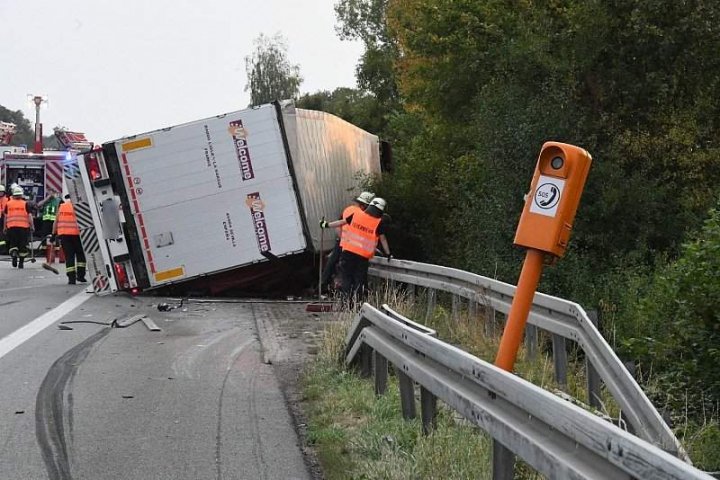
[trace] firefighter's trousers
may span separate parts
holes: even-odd
[[[11,227],[7,229],[6,239],[8,247],[8,252],[10,255],[18,258],[20,265],[22,265],[24,258],[29,255],[28,243],[30,236],[30,229],[21,227]]]
[[[65,261],[66,273],[70,282],[81,281],[85,281],[86,265],[86,258],[81,243],[79,235],[60,235],[59,237],[65,257]]]
[[[342,251],[340,258],[340,265],[342,281],[342,294],[344,301],[355,302],[362,302],[367,292],[367,279],[369,264],[369,260],[352,252],[346,251]]]

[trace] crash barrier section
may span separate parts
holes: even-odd
[[[537,386],[436,338],[433,331],[405,319],[385,306],[382,311],[366,303],[362,306],[347,336],[346,364],[359,363],[363,372],[368,375],[374,370],[376,394],[382,395],[387,389],[388,364],[392,364],[397,374],[403,415],[406,419],[416,417],[415,382],[419,385],[423,432],[433,430],[438,399],[493,437],[493,479],[512,479],[515,454],[547,478],[626,479],[710,479],[714,478],[648,442]]]
[[[577,303],[536,292],[528,320],[525,340],[531,354],[537,346],[537,328],[551,333],[556,377],[560,385],[566,383],[566,340],[574,341],[582,348],[586,357],[589,397],[591,406],[599,406],[600,378],[618,405],[630,432],[690,464],[690,459],[668,425],[596,327],[596,320],[590,318],[583,308]],[[369,274],[392,283],[403,283],[413,287],[418,286],[428,289],[428,316],[435,307],[437,290],[453,294],[453,313],[457,314],[462,297],[468,301],[471,313],[484,307],[486,316],[495,319],[497,313],[505,315],[509,312],[516,286],[486,277],[452,268],[404,260],[377,258],[371,261]]]

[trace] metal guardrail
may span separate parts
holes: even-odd
[[[620,407],[626,420],[637,436],[686,461],[690,460],[679,441],[632,376],[628,371],[579,304],[536,292],[528,323],[553,334],[576,342],[584,351],[589,362],[597,372]],[[490,278],[452,268],[404,260],[390,260],[378,258],[372,260],[368,274],[385,279],[451,293],[504,314],[509,312],[516,287]],[[563,344],[562,353],[566,353]]]
[[[384,393],[387,383],[388,361],[394,365],[398,374],[404,417],[415,417],[414,381],[419,384],[423,429],[427,431],[433,427],[438,398],[472,422],[494,438],[493,479],[512,479],[514,458],[511,451],[548,478],[623,479],[713,479],[706,474],[655,446],[631,434],[577,406],[518,377],[433,337],[431,331],[418,329],[417,325],[398,320],[394,312],[385,313],[365,303],[348,334],[347,364],[359,359],[365,367],[370,366],[370,353],[374,357],[376,389],[377,394]]]

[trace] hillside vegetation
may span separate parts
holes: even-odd
[[[671,406],[676,421],[705,424],[717,415],[720,398],[718,361],[720,244],[716,206],[720,181],[720,2],[675,0],[535,1],[340,0],[336,7],[340,36],[361,40],[367,48],[357,69],[358,91],[345,89],[303,96],[299,101],[336,113],[381,135],[393,144],[395,171],[371,186],[386,199],[394,222],[388,235],[397,256],[460,268],[515,283],[524,252],[511,246],[516,224],[541,145],[551,139],[587,148],[594,160],[566,258],[545,271],[540,290],[580,302],[588,309],[598,309],[606,335],[624,358],[637,360],[646,380],[657,380],[661,386],[649,392],[659,407]]]

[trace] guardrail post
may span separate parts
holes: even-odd
[[[455,322],[459,321],[459,313],[461,302],[459,297],[457,294],[453,294],[452,297],[452,318]]]
[[[437,401],[437,397],[428,390],[421,386],[420,393],[421,413],[423,434],[428,435],[431,431],[435,429],[436,425]]]
[[[475,320],[477,316],[478,309],[478,305],[476,300],[473,298],[469,300],[468,305],[468,313],[471,321]]]
[[[558,334],[552,334],[553,355],[555,370],[555,377],[558,384],[562,387],[567,387],[567,360],[566,339]]]
[[[426,320],[432,317],[434,313],[435,309],[436,301],[436,291],[433,289],[428,289],[427,294],[427,305]]]
[[[363,378],[368,378],[372,373],[372,360],[373,352],[371,348],[364,344],[360,349],[360,376]]]
[[[530,360],[534,360],[537,355],[538,335],[538,331],[535,325],[527,324],[525,332],[525,343],[527,354],[527,358]]]
[[[408,296],[412,299],[414,299],[416,292],[416,288],[415,284],[414,284],[410,283],[412,284],[407,284],[407,290]]]
[[[588,404],[593,407],[598,409],[602,409],[601,394],[601,378],[587,355],[586,357],[586,366],[587,388]],[[599,323],[597,311],[587,311],[589,319],[594,326],[599,329]]]
[[[492,476],[493,480],[513,480],[514,476],[514,467],[515,459],[514,454],[498,441],[493,439],[492,441],[493,445],[492,463],[493,467]]]
[[[486,337],[490,338],[495,336],[496,314],[496,310],[490,306],[486,306],[485,311],[485,333]]]
[[[412,379],[404,372],[400,368],[396,368],[396,372],[398,379],[403,418],[407,420],[416,418],[416,409],[415,400],[414,383]]]
[[[635,378],[636,372],[636,364],[633,360],[624,362],[625,367],[633,378]],[[634,434],[635,432],[635,428],[630,422],[626,415],[621,411],[621,417],[625,424],[628,432]]]
[[[375,381],[375,395],[384,395],[387,389],[388,369],[388,364],[387,359],[376,351],[374,351],[373,354],[374,359]]]

